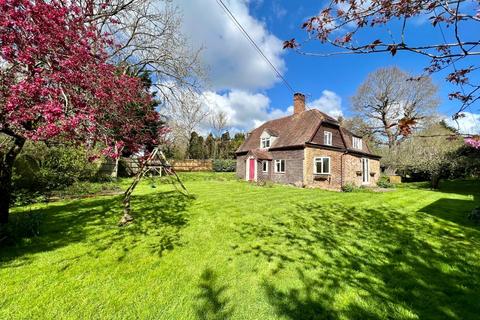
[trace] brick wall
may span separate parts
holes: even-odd
[[[317,187],[339,190],[342,185],[342,160],[343,162],[343,184],[352,183],[358,186],[362,186],[362,156],[358,156],[350,154],[346,154],[342,156],[343,152],[339,151],[310,148],[305,149],[304,186]],[[331,164],[330,175],[314,175],[314,157],[330,157]],[[370,186],[375,186],[380,176],[380,164],[379,160],[369,159],[370,172],[369,183]]]
[[[305,165],[304,170],[305,174],[304,179],[304,185],[310,187],[319,187],[327,189],[333,189],[337,190],[341,188],[341,169],[342,171],[341,163],[342,153],[344,153],[340,151],[328,150],[307,147],[305,150]],[[314,157],[330,157],[330,175],[318,175],[314,174]]]
[[[345,183],[352,183],[358,186],[362,186],[362,161],[361,163],[362,156],[358,156],[350,154],[344,156],[345,175],[344,176]],[[369,159],[370,174],[369,181],[369,186],[375,186],[380,176],[380,161],[373,159]]]

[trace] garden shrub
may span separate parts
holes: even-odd
[[[257,186],[265,187],[270,188],[274,186],[274,183],[272,181],[268,180],[260,180],[256,182]]]
[[[234,172],[236,169],[236,160],[232,159],[214,159],[212,165],[213,167],[213,171],[218,172]]]
[[[358,188],[358,187],[351,183],[348,183],[344,185],[341,188],[341,190],[344,192],[353,192],[357,190]]]
[[[40,171],[44,184],[48,190],[51,190],[66,187],[78,181],[83,181],[91,179],[95,176],[97,169],[96,165],[88,160],[88,157],[84,149],[80,148],[61,146],[58,146],[49,148],[48,157],[44,158],[41,164]]]
[[[74,146],[62,145],[48,146],[44,143],[40,142],[28,142],[25,146],[21,154],[17,157],[13,170],[12,181],[12,204],[17,205],[26,204],[40,201],[52,191],[65,188],[78,181],[95,180],[98,167],[96,163],[89,161],[87,152],[82,148]]]
[[[377,182],[377,186],[381,188],[393,188],[396,186],[390,182],[388,177],[386,176],[381,176]]]
[[[93,195],[98,194],[102,194],[117,193],[122,191],[122,188],[116,182],[110,181],[106,181],[101,183],[97,183],[86,181],[78,181],[69,186],[59,190],[51,191],[50,195],[54,197],[63,198],[83,196]]]
[[[478,224],[480,224],[480,207],[476,207],[468,214],[468,218],[474,222]]]
[[[36,237],[40,235],[40,227],[42,223],[43,219],[43,214],[37,212],[33,212],[29,212],[21,213],[11,215],[9,223],[4,225],[0,225],[0,247],[4,245],[13,245],[18,244],[22,241],[26,239],[30,239]]]

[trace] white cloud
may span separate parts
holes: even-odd
[[[259,125],[265,121],[271,119],[271,113],[277,114],[282,112],[278,110],[269,111],[270,100],[266,95],[259,93],[252,93],[241,90],[233,90],[223,95],[221,95],[212,91],[203,92],[203,99],[206,106],[207,107],[214,112],[224,112],[227,116],[227,123],[231,130],[232,131],[247,131]],[[205,123],[203,127],[208,127],[209,123]]]
[[[294,112],[291,104],[286,110],[270,106],[270,100],[266,95],[259,93],[252,93],[242,90],[233,90],[222,95],[212,91],[207,91],[203,93],[202,98],[207,108],[216,112],[224,112],[228,118],[228,126],[232,132],[243,131],[249,131],[254,128],[259,126],[266,121],[290,115]],[[334,117],[342,116],[341,103],[341,99],[334,91],[324,90],[319,98],[313,100],[307,104],[309,108],[315,108]],[[206,121],[202,126],[203,133],[208,132],[209,125]]]
[[[209,71],[209,82],[214,90],[230,89],[249,90],[255,90],[261,88],[268,88],[278,81],[272,69],[240,32],[216,1],[194,0],[174,0],[183,12],[183,31],[189,38],[193,47],[203,47],[202,58]],[[281,40],[269,32],[264,23],[254,18],[249,11],[247,0],[228,0],[224,2],[270,60],[281,73],[285,71],[285,63],[282,57],[283,52]]]
[[[343,115],[341,105],[342,101],[341,97],[334,92],[329,90],[323,90],[321,97],[310,102],[307,102],[307,105],[311,108],[315,108],[335,118]]]
[[[479,134],[480,132],[480,114],[478,114],[467,112],[462,112],[465,116],[460,118],[455,121],[450,118],[446,118],[445,120],[447,124],[454,128],[458,129],[461,133],[468,134]]]
[[[272,11],[277,19],[281,19],[285,16],[286,16],[288,12],[287,11],[281,4],[275,1],[272,4]]]

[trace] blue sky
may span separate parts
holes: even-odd
[[[387,54],[349,55],[326,57],[309,57],[281,49],[282,41],[289,38],[305,39],[306,35],[299,27],[305,19],[319,12],[325,5],[325,1],[257,0],[227,0],[225,2],[238,19],[288,81],[296,90],[306,94],[310,105],[336,115],[350,116],[350,98],[369,73],[380,67],[395,66],[413,74],[420,74],[430,61],[420,56],[401,52],[394,57]],[[273,72],[236,28],[214,0],[176,0],[185,15],[185,34],[191,38],[194,46],[202,46],[205,63],[208,67],[210,86],[206,88],[205,95],[212,108],[227,112],[230,116],[230,125],[237,130],[248,130],[262,122],[272,118],[289,114],[292,101],[292,94]],[[407,31],[407,41],[419,43],[427,41],[438,43],[444,42],[439,31],[432,28],[426,19],[417,18],[410,22]],[[446,116],[452,115],[459,107],[458,102],[448,100],[448,93],[460,90],[444,81],[446,73],[433,74],[434,83],[438,85],[441,102],[439,109],[440,113]],[[470,107],[468,117],[463,122],[468,131],[480,132],[480,105]],[[360,37],[373,40],[383,37],[389,33],[385,28],[377,31],[370,30]],[[473,26],[462,26],[461,33],[470,38],[479,38]],[[307,51],[325,52],[330,50],[317,42],[308,44]],[[471,58],[469,64],[480,64],[480,58]],[[397,27],[394,23],[390,27],[395,36]],[[448,38],[450,31],[444,30]]]

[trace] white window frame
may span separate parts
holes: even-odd
[[[357,137],[352,137],[352,144],[353,148],[360,150],[362,150],[362,139]]]
[[[264,160],[263,162],[262,160],[262,172],[264,173],[268,173],[269,167],[268,169],[269,165],[268,167],[268,161]]]
[[[331,158],[329,157],[315,157],[313,163],[314,168],[313,169],[314,174],[331,174]],[[324,169],[324,165],[323,161],[324,159],[328,159],[328,171],[325,171]],[[317,172],[317,162],[319,162],[320,161],[322,163],[321,168],[322,168],[322,172]]]
[[[274,172],[277,173],[285,173],[286,171],[286,160],[282,159],[277,159],[279,160],[275,160],[274,165]],[[277,168],[277,164],[280,164],[280,172]],[[281,166],[282,161],[284,165],[283,166],[283,171],[281,171],[282,164]]]
[[[271,137],[264,137],[262,138],[261,139],[261,148],[265,149],[270,148],[271,144]],[[267,145],[268,143],[268,147]]]
[[[332,132],[328,131],[324,131],[324,145],[327,145],[331,146],[332,144]]]
[[[370,182],[370,163],[368,158],[361,158],[362,170],[362,184],[369,184]]]

